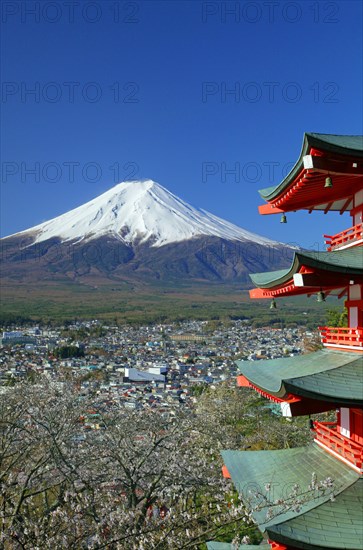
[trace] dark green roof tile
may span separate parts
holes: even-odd
[[[329,252],[323,251],[316,251],[297,253],[300,257],[300,262],[303,263],[306,258],[310,258],[310,265],[314,262],[316,266],[328,270],[336,271],[336,267],[344,272],[350,273],[353,270],[357,270],[357,274],[362,274],[363,264],[363,251],[359,246],[347,249]]]
[[[295,483],[299,485],[302,491],[307,490],[314,472],[320,482],[330,476],[334,482],[334,493],[339,494],[354,483],[359,478],[359,474],[321,449],[318,445],[314,444],[308,447],[273,451],[221,451],[223,461],[231,476],[233,483],[248,507],[253,510],[261,501],[253,494],[257,491],[267,494],[271,502],[280,499],[285,500]],[[254,518],[262,531],[272,525],[279,524],[312,510],[329,500],[330,495],[327,491],[325,494],[317,494],[303,504],[300,511],[288,510],[284,507],[273,507],[274,513],[272,519],[267,519],[266,509],[253,511]],[[271,484],[270,492],[266,493],[265,488],[266,484]]]
[[[359,550],[363,547],[363,478],[361,478],[336,496],[333,502],[329,500],[305,513],[285,522],[270,526],[267,530],[272,539],[282,543],[297,542],[304,543],[306,548],[321,548]],[[322,529],[312,527],[317,521],[321,521]]]
[[[275,281],[287,280],[293,276],[288,277],[291,271],[291,267],[287,269],[274,271],[273,272],[251,273],[249,275],[256,287],[261,288],[269,288],[269,286],[273,284],[275,285]]]
[[[339,135],[331,134],[309,133],[306,134],[311,144],[315,139],[315,146],[319,140],[319,142],[327,144],[329,146],[338,147],[341,149],[349,149],[349,155],[352,151],[354,154],[359,153],[363,153],[363,135]]]
[[[317,397],[338,403],[361,405],[363,402],[363,356],[359,356],[350,363],[338,368],[313,375],[285,381],[285,386],[287,391],[294,394],[313,398]]]
[[[341,403],[362,404],[363,400],[363,356],[350,353],[325,349],[311,353],[292,357],[258,361],[238,361],[237,365],[242,374],[254,385],[265,391],[278,397],[282,397],[287,393]]]
[[[339,251],[326,252],[316,251],[309,252],[307,251],[295,252],[291,266],[287,269],[269,272],[250,274],[250,277],[255,285],[260,288],[273,288],[281,285],[292,279],[294,274],[299,272],[300,267],[303,265],[327,271],[352,275],[362,275],[363,265],[363,255],[361,247],[353,247],[355,248],[346,249]]]

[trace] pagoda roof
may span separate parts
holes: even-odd
[[[357,135],[338,135],[311,133],[305,133],[300,155],[296,163],[288,175],[277,185],[264,188],[259,191],[262,198],[271,205],[260,206],[260,214],[270,214],[298,210],[298,209],[339,210],[342,214],[345,210],[353,208],[353,203],[349,199],[362,186],[363,164],[363,136]],[[333,180],[333,188],[324,188],[325,179],[329,174]]]
[[[296,396],[354,406],[355,405],[361,406],[363,402],[363,356],[329,349],[325,349],[303,355],[278,359],[255,361],[237,361],[238,368],[250,384],[263,392],[281,399],[292,394]]]
[[[357,549],[363,547],[363,534],[361,530],[361,514],[351,513],[353,508],[357,509],[357,495],[362,486],[361,476],[344,463],[337,460],[314,443],[308,447],[270,451],[222,451],[222,458],[235,486],[262,532],[266,532],[271,539],[280,543],[287,535],[289,541],[294,541],[294,547],[305,548],[342,548]],[[323,482],[328,477],[332,479],[334,485],[324,491],[310,489],[313,472],[318,482]],[[296,486],[298,500],[300,495],[304,495],[297,506],[295,498],[289,506],[289,496]],[[331,543],[330,534],[334,535],[334,544]],[[329,518],[334,518],[334,524],[329,524]],[[280,500],[283,504],[270,505]],[[266,490],[266,484],[270,484],[270,491]],[[330,501],[334,494],[335,502]],[[269,507],[272,514],[267,514]],[[326,523],[322,521],[326,516]]]
[[[333,287],[331,288],[339,288],[347,286],[351,277],[362,279],[363,283],[363,255],[361,247],[355,247],[342,250],[328,252],[324,251],[299,251],[295,253],[290,267],[286,269],[270,272],[250,274],[250,277],[255,285],[261,289],[278,289],[289,284],[289,288],[284,293],[293,294],[297,294],[314,292],[314,289]],[[302,273],[302,281],[304,278],[304,272],[306,281],[310,278],[311,284],[304,283],[297,285],[294,282],[294,275]],[[258,293],[253,289],[249,296],[261,298],[265,296]],[[316,276],[311,279],[311,272]],[[271,293],[265,293],[266,296],[271,296]],[[274,295],[281,294],[280,291]]]
[[[271,538],[285,544],[300,542],[300,548],[358,549],[363,547],[363,524],[362,517],[363,495],[363,479],[361,478],[336,497],[334,502],[328,501],[314,509],[282,524],[276,525],[268,529],[268,533]]]

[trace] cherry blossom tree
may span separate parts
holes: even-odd
[[[308,437],[307,429],[273,416],[261,403],[261,399],[252,391],[233,387],[231,383],[221,384],[199,396],[194,408],[168,412],[148,409],[132,411],[94,396],[82,397],[72,380],[56,381],[45,378],[37,384],[20,383],[5,389],[0,398],[0,545],[6,550],[19,549],[31,550],[76,549],[118,549],[133,550],[197,548],[208,539],[234,540],[234,544],[258,541],[251,513],[246,511],[230,480],[225,480],[221,473],[222,462],[219,451],[224,448],[239,449],[260,448],[263,441],[267,449],[304,444]],[[259,504],[271,515],[288,507],[299,506],[318,488],[326,491],[329,481],[319,482],[313,478],[311,488],[296,488],[286,503],[270,501],[268,487],[260,493]]]
[[[228,480],[224,480],[221,474],[221,461],[215,450],[215,440],[208,430],[204,430],[205,420],[191,411],[175,415],[143,410],[131,411],[111,407],[100,401],[81,398],[71,384],[48,382],[33,385],[19,384],[3,393],[0,405],[0,529],[1,543],[5,549],[104,548],[146,549],[191,548],[228,530],[247,534],[254,532],[251,521]]]

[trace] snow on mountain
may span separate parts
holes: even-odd
[[[104,236],[112,236],[129,245],[149,242],[151,247],[160,247],[164,245],[203,236],[212,236],[235,241],[251,241],[263,245],[272,245],[281,244],[245,230],[203,210],[194,208],[152,180],[126,181],[118,184],[106,192],[83,205],[53,219],[11,236],[34,237],[34,244],[56,237],[62,241],[85,242]]]

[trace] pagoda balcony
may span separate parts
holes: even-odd
[[[362,474],[363,462],[363,447],[357,443],[339,433],[337,429],[337,422],[323,422],[313,421],[313,427],[316,435],[314,441],[322,447],[342,461],[351,465]]]
[[[320,332],[322,342],[325,347],[335,347],[339,348],[350,349],[353,351],[359,351],[363,350],[363,328],[361,327],[352,328],[348,327],[318,327]]]
[[[327,244],[327,251],[331,251],[350,247],[363,242],[363,224],[360,223],[345,230],[333,236],[328,235],[324,235],[325,241],[326,246]]]

